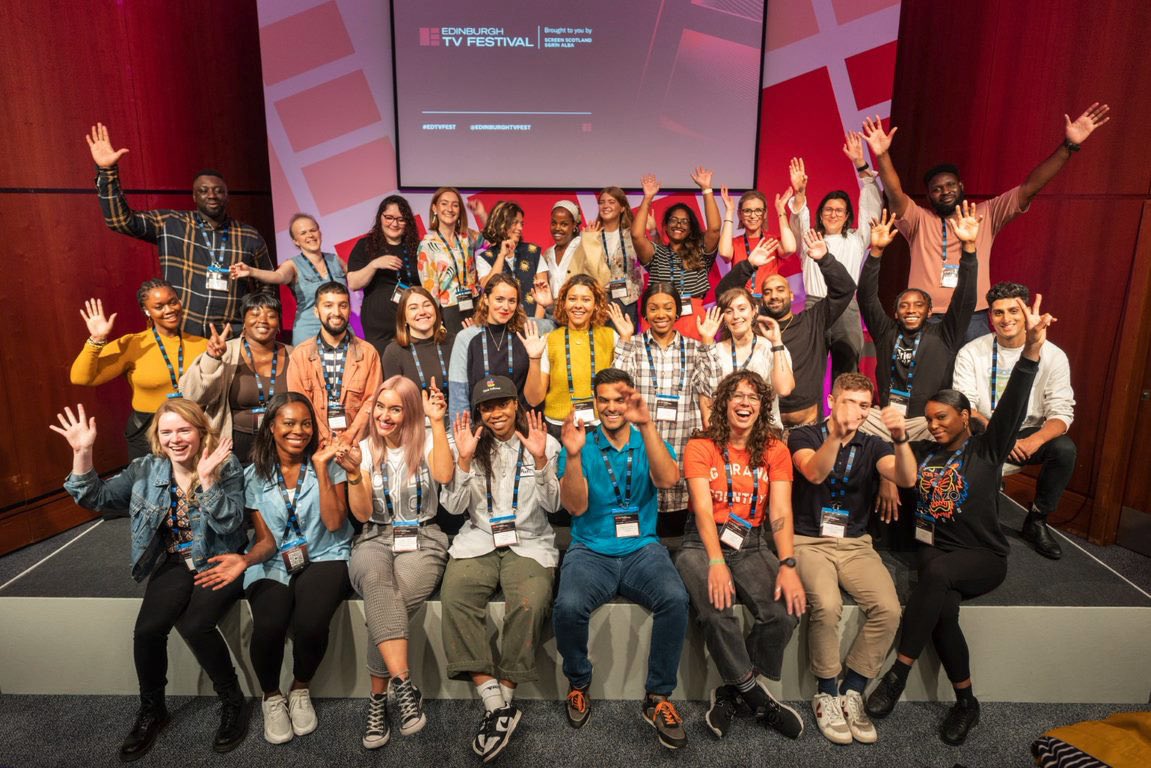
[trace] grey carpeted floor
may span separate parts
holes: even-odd
[[[981,723],[963,747],[947,747],[936,736],[937,723],[946,710],[944,704],[902,703],[888,720],[879,722],[879,744],[836,747],[819,735],[807,704],[800,705],[807,727],[801,738],[793,742],[748,720],[739,720],[725,741],[715,740],[702,721],[705,705],[696,701],[682,705],[689,736],[689,746],[675,753],[658,746],[653,729],[640,718],[638,702],[593,702],[593,716],[579,732],[566,725],[560,703],[522,702],[524,717],[509,746],[495,764],[506,766],[586,766],[593,768],[658,765],[698,766],[831,766],[853,768],[866,766],[999,767],[1032,765],[1028,750],[1032,740],[1049,728],[1137,707],[1101,705],[985,704]],[[213,698],[172,698],[173,720],[140,766],[283,766],[374,765],[439,766],[481,765],[469,747],[481,714],[477,701],[427,701],[428,727],[418,735],[404,738],[393,725],[392,743],[373,753],[360,747],[364,703],[356,700],[318,700],[318,731],[281,746],[271,746],[262,739],[262,719],[256,706],[247,740],[234,752],[219,757],[209,750],[218,708]],[[0,766],[118,766],[117,750],[133,719],[136,702],[130,697],[7,696],[0,698]]]

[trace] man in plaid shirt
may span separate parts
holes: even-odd
[[[193,196],[197,211],[153,210],[138,212],[130,209],[121,189],[117,163],[127,149],[113,150],[105,125],[98,123],[86,138],[97,168],[97,189],[106,224],[111,230],[159,245],[161,275],[175,287],[184,308],[183,332],[207,338],[212,335],[211,325],[231,324],[234,337],[242,331],[241,302],[248,292],[267,289],[253,280],[229,280],[229,265],[242,261],[254,268],[269,270],[274,269],[265,241],[254,228],[227,217],[228,190],[218,172],[207,170],[201,172],[193,181]]]

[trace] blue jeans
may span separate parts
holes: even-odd
[[[563,672],[573,687],[586,688],[591,681],[592,668],[587,649],[590,617],[593,611],[617,594],[652,611],[653,621],[646,685],[647,693],[670,696],[677,684],[677,674],[688,621],[688,595],[665,547],[659,543],[652,543],[628,555],[617,557],[597,554],[582,544],[574,544],[568,549],[561,566],[559,590],[553,608],[553,618],[557,647],[563,659]]]

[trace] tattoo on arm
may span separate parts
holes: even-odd
[[[779,531],[783,528],[786,521],[784,517],[776,517],[771,520],[771,529],[774,534]]]

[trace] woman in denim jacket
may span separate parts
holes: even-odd
[[[73,469],[64,486],[80,506],[103,513],[108,518],[130,515],[132,536],[132,577],[138,581],[149,579],[134,629],[133,647],[141,698],[139,714],[119,753],[123,762],[143,757],[169,719],[165,698],[168,635],[175,626],[211,680],[224,706],[212,748],[221,753],[236,748],[245,736],[244,698],[226,644],[216,625],[243,592],[235,579],[221,579],[213,570],[221,555],[242,551],[245,545],[242,467],[231,453],[231,439],[219,440],[198,404],[178,397],[161,404],[148,430],[152,453],[134,460],[120,474],[104,482],[93,468],[92,454],[97,432],[94,418],[88,418],[82,404],[57,416],[61,426],[50,428],[64,436],[73,450]]]

